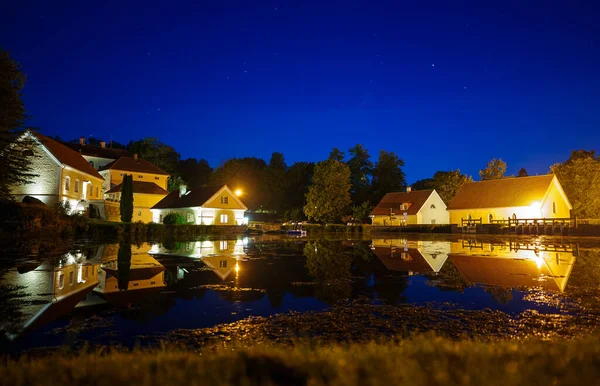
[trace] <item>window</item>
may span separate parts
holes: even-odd
[[[137,287],[139,284],[140,283],[133,283],[133,287]]]
[[[138,211],[137,215],[140,216],[142,215],[142,212],[140,211]]]
[[[430,209],[436,209],[436,207],[433,203],[430,207]]]
[[[76,193],[79,192],[79,180],[75,180],[74,190]]]
[[[220,241],[219,248],[221,250],[227,250],[228,248],[228,241],[224,240],[226,241]]]
[[[161,177],[156,177],[155,175],[155,180],[159,180],[160,178]]]
[[[138,175],[138,178],[143,179],[143,175]]]
[[[120,173],[121,178],[124,174],[122,173]]]
[[[220,217],[220,223],[225,224],[229,223],[228,222],[228,215],[226,214],[221,214]]]
[[[159,223],[162,223],[163,221],[163,216],[161,213],[159,216]]]
[[[65,179],[65,190],[69,191],[70,189],[70,177],[67,176]]]
[[[96,187],[96,196],[99,197],[99,187]]]
[[[58,281],[58,287],[59,289],[63,289],[64,287],[64,275],[61,271],[59,274]]]
[[[556,204],[554,201],[552,205],[553,210],[553,214],[556,214],[557,210],[556,209]]]
[[[221,260],[219,266],[220,264],[219,268],[227,268],[227,260]]]
[[[69,273],[69,285],[73,285],[74,281],[74,273],[75,272],[71,271]]]
[[[192,213],[187,213],[186,215],[186,219],[188,223],[190,223],[194,222],[194,214]]]
[[[431,224],[436,224],[436,220],[434,219],[432,219],[431,222]]]
[[[228,204],[228,197],[226,196],[222,196],[221,199],[221,204]]]
[[[34,154],[32,150],[28,148],[26,148],[22,150],[21,153],[22,156],[25,157],[33,156]]]
[[[94,166],[94,162],[93,161],[89,161],[89,163],[93,168]]]

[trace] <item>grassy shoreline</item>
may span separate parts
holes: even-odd
[[[56,354],[48,357],[5,359],[0,364],[0,377],[14,386],[29,385],[123,385],[127,384],[164,385],[196,384],[217,385],[386,385],[394,384],[439,385],[594,384],[600,375],[600,338],[592,336],[568,340],[546,340],[538,338],[500,341],[454,340],[430,334],[422,334],[405,339],[344,344],[321,344],[299,343],[291,347],[274,344],[260,344],[249,346],[223,343],[222,348],[193,351],[176,347],[167,347],[151,350],[120,351],[112,349],[95,349],[74,354]]]

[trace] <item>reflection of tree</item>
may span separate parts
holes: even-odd
[[[500,287],[492,286],[488,286],[484,287],[484,292],[490,293],[495,301],[500,304],[508,304],[513,299],[512,294],[512,290],[509,288]]]
[[[468,287],[468,285],[464,280],[454,265],[447,262],[442,266],[439,272],[436,276],[430,278],[429,283],[433,286],[442,290],[446,290],[458,292],[464,292],[464,289]]]
[[[566,288],[566,292],[573,298],[586,307],[591,307],[595,309],[600,308],[600,298],[599,294],[600,286],[600,250],[596,249],[579,249],[579,253],[574,263]]]
[[[119,290],[123,291],[127,290],[130,278],[130,274],[131,260],[132,253],[131,244],[127,243],[119,245],[118,256],[118,268],[117,272],[118,286]]]
[[[318,241],[309,241],[304,248],[304,254],[306,257],[306,265],[310,275],[318,282],[316,290],[316,297],[320,300],[330,303],[349,297],[351,293],[351,287],[350,283],[351,273],[351,257],[340,250],[340,244],[323,240]]]

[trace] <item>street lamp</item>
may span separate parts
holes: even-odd
[[[243,193],[244,192],[240,189],[236,189],[234,193],[237,197],[240,197]]]

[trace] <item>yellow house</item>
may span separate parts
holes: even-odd
[[[152,207],[153,221],[158,223],[162,223],[165,216],[169,213],[179,213],[185,216],[187,223],[192,224],[215,225],[247,225],[247,219],[244,215],[247,208],[239,198],[226,185],[219,188],[213,187],[208,187],[194,188],[188,191],[186,186],[182,186],[178,191],[171,192],[161,201]]]
[[[132,253],[132,257],[129,266],[120,265],[118,259],[115,257],[107,259],[103,259],[98,277],[99,284],[93,291],[104,295],[116,292],[149,289],[162,288],[166,286],[164,275],[165,271],[165,267],[147,253]]]
[[[445,204],[438,194],[435,190],[428,190],[412,191],[409,186],[406,192],[397,192],[387,193],[381,200],[371,213],[372,224],[378,226],[391,226],[421,224],[448,224],[449,219]]]
[[[167,185],[169,174],[149,162],[134,155],[134,157],[122,157],[100,168],[99,172],[104,178],[103,190],[105,194],[104,197],[109,201],[120,201],[122,182],[125,175],[132,175],[133,179],[133,188],[134,210],[132,221],[152,222],[152,217],[151,208],[160,201],[167,196]]]
[[[15,199],[21,201],[26,196],[33,196],[48,205],[53,205],[59,202],[68,203],[72,211],[84,211],[90,203],[96,201],[101,202],[103,198],[102,193],[103,178],[79,153],[56,141],[33,131],[27,130],[17,141],[15,145],[19,146],[19,142],[28,144],[21,151],[22,157],[29,157],[33,172],[39,176],[32,178],[32,183],[12,187],[11,192]]]
[[[494,220],[560,218],[569,218],[572,207],[556,176],[551,174],[547,175],[513,178],[465,183],[459,190],[448,206],[451,224],[462,224],[462,220],[472,219],[481,220],[486,225]]]

